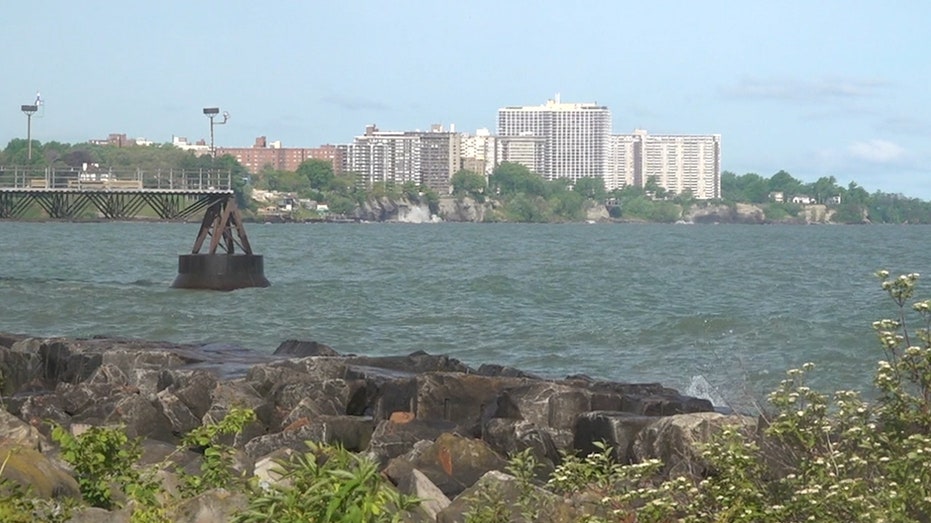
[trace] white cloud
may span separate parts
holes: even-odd
[[[906,151],[904,148],[890,141],[879,139],[874,139],[870,140],[855,142],[847,147],[847,152],[853,157],[862,160],[874,163],[892,163],[900,161],[905,157]]]
[[[738,84],[722,89],[725,94],[739,98],[805,101],[812,102],[830,99],[843,99],[867,97],[875,94],[879,87],[883,87],[888,84],[881,80],[872,79],[826,78],[807,80],[802,80],[791,78],[771,78],[767,79],[747,77],[742,79]]]

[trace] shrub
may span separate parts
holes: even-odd
[[[133,467],[141,455],[141,451],[138,440],[131,440],[125,433],[122,427],[91,427],[76,437],[61,426],[55,426],[52,431],[52,438],[61,446],[61,457],[73,467],[84,500],[93,506],[108,509],[114,508],[115,504],[112,491],[113,486],[133,483],[138,480],[138,471]]]
[[[234,519],[239,523],[294,523],[311,521],[322,523],[333,522],[374,523],[402,521],[405,512],[416,505],[416,500],[398,492],[379,474],[377,464],[370,460],[347,451],[340,446],[332,447],[307,442],[309,452],[294,455],[290,460],[279,462],[277,471],[283,479],[281,483],[273,485],[258,485],[250,497],[249,506]]]

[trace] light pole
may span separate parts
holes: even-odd
[[[212,156],[215,160],[216,154],[214,143],[214,125],[221,125],[227,123],[229,116],[228,112],[224,111],[222,115],[224,119],[220,122],[215,122],[214,119],[219,113],[219,108],[213,107],[203,109],[203,114],[209,118],[210,122],[210,150]]]
[[[31,116],[38,111],[38,105],[21,105],[21,109],[23,113],[27,115],[27,160],[31,163],[32,152],[31,135]]]

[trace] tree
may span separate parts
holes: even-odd
[[[296,173],[308,180],[310,187],[314,189],[320,190],[328,187],[335,177],[332,163],[330,161],[318,159],[308,159],[301,163],[297,168]]]
[[[770,192],[782,192],[787,200],[791,199],[792,196],[799,194],[800,190],[802,186],[802,182],[794,178],[787,172],[783,170],[780,170],[769,179],[768,186]]]
[[[665,199],[668,194],[668,190],[660,185],[656,176],[652,175],[647,177],[644,187],[645,191],[649,194],[651,194],[654,199]]]
[[[836,179],[832,176],[827,177],[822,177],[809,186],[812,194],[811,194],[819,204],[827,201],[827,199],[840,193],[840,189],[836,184]]]
[[[503,196],[509,196],[521,193],[533,196],[541,196],[545,194],[546,188],[543,178],[537,174],[533,173],[525,166],[521,164],[509,162],[502,162],[493,172],[489,181],[490,186]]]
[[[456,172],[451,179],[451,183],[453,190],[453,194],[459,196],[467,195],[475,197],[480,196],[484,193],[487,184],[485,176],[476,173],[468,170],[463,169]]]
[[[583,177],[576,180],[573,190],[587,198],[597,201],[602,202],[606,199],[606,192],[603,179],[599,177]]]

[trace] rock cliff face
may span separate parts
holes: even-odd
[[[805,205],[797,216],[788,216],[781,219],[771,220],[767,218],[762,207],[752,204],[738,203],[732,206],[722,204],[692,207],[683,217],[684,221],[694,223],[723,223],[746,224],[780,223],[789,224],[803,224],[830,223],[834,212],[823,205]]]
[[[711,205],[700,207],[693,207],[683,219],[688,222],[697,223],[729,223],[752,224],[759,224],[764,222],[765,218],[763,210],[757,206],[746,204],[737,204],[733,207],[726,205]]]
[[[439,215],[443,220],[451,222],[483,222],[491,211],[491,205],[486,203],[479,203],[468,197],[461,199],[450,197],[442,197],[439,203]]]
[[[368,200],[359,207],[354,214],[354,218],[364,221],[378,222],[427,223],[443,221],[452,222],[483,222],[491,211],[491,204],[479,203],[470,198],[459,199],[450,197],[442,197],[439,202],[438,211],[435,215],[426,202],[415,202],[405,199],[394,199],[383,197]]]
[[[412,202],[406,199],[395,200],[386,197],[368,199],[354,212],[354,218],[364,221],[379,222],[427,223],[439,220],[431,212],[429,207],[426,203]]]

